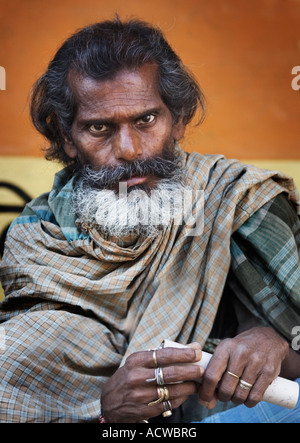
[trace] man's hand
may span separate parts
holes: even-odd
[[[155,372],[155,363],[153,357],[153,351],[143,351],[134,353],[128,357],[124,366],[118,369],[105,385],[102,392],[101,403],[103,413],[107,422],[117,423],[120,422],[139,422],[160,415],[163,411],[163,407],[162,403],[155,405],[148,405],[149,403],[158,399],[157,386],[156,381],[148,382],[145,380],[154,378]],[[157,366],[163,368],[163,376],[165,384],[169,392],[169,400],[174,410],[186,400],[189,395],[198,392],[199,385],[191,380],[199,379],[203,374],[203,369],[196,365],[188,365],[201,359],[201,350],[199,345],[193,344],[190,348],[180,349],[169,348],[156,350]],[[176,366],[176,363],[186,363],[182,366]],[[184,383],[170,384],[181,380]]]
[[[272,328],[266,327],[258,327],[249,330],[231,339],[226,339],[221,342],[210,361],[203,378],[203,382],[199,390],[199,402],[211,409],[215,406],[218,399],[224,402],[230,400],[237,404],[243,403],[249,407],[253,407],[262,400],[264,392],[276,377],[280,374],[282,362],[287,358],[289,351],[288,343],[275,332]],[[239,378],[253,386],[250,390],[244,389],[239,385]]]

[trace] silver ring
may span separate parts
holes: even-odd
[[[251,384],[241,379],[240,378],[239,385],[240,387],[245,390],[250,391],[252,389],[253,385],[254,384]]]
[[[161,386],[165,384],[163,374],[163,369],[161,368],[157,368],[155,372],[156,372],[155,375],[157,383],[157,384]]]
[[[162,368],[155,368],[155,374],[154,378],[146,379],[146,382],[149,383],[156,381],[157,385],[161,386],[165,384],[163,375],[163,371]]]
[[[154,378],[150,378],[145,380],[148,384],[149,383],[156,381],[156,375]]]

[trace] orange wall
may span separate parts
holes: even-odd
[[[117,11],[122,19],[133,15],[161,26],[171,44],[197,76],[206,94],[208,101],[208,116],[202,127],[189,131],[184,145],[186,149],[212,153],[223,153],[230,157],[247,158],[300,158],[300,92],[292,89],[292,68],[300,64],[300,0],[92,0],[0,0],[0,65],[6,69],[6,91],[0,91],[0,155],[26,155],[41,156],[40,149],[46,143],[32,128],[28,115],[28,95],[31,85],[45,69],[49,60],[62,41],[79,27],[111,17]]]

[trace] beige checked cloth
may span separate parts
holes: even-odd
[[[169,225],[156,239],[137,239],[134,244],[126,248],[104,239],[95,230],[85,234],[79,230],[70,206],[75,179],[64,170],[57,174],[52,190],[29,203],[23,213],[11,226],[0,270],[1,281],[7,296],[0,306],[1,337],[5,337],[0,348],[1,385],[0,390],[0,422],[75,422],[96,421],[99,413],[102,386],[130,353],[158,346],[164,338],[184,343],[198,340],[203,346],[209,336],[223,291],[231,261],[230,244],[231,236],[257,211],[279,194],[286,192],[299,213],[299,198],[292,180],[280,173],[262,170],[217,156],[194,154],[184,154],[188,188],[204,191],[204,228],[200,236],[190,236],[186,226]]]

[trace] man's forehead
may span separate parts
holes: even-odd
[[[99,80],[84,76],[74,71],[70,73],[69,83],[75,97],[77,108],[77,118],[82,119],[103,118],[107,119],[117,117],[123,115],[138,115],[150,109],[165,107],[162,100],[158,89],[157,74],[158,70],[156,65],[148,64],[136,69],[125,69],[120,71],[110,78],[103,80]]]
[[[128,87],[134,86],[135,90],[144,90],[145,93],[152,93],[158,90],[158,66],[154,63],[147,63],[138,68],[125,68],[118,71],[112,75],[103,79],[97,79],[72,69],[70,71],[68,75],[68,83],[74,95],[79,99],[84,99],[87,94],[92,94],[97,90],[102,90],[109,89],[113,90],[117,86],[119,90],[123,88],[125,92]]]

